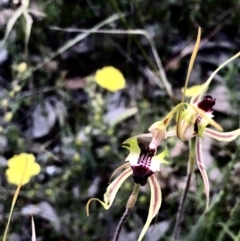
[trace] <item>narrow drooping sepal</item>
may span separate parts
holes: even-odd
[[[205,130],[205,134],[210,137],[219,141],[224,142],[230,142],[236,139],[240,134],[240,129],[235,130],[230,132],[220,132],[207,128]]]
[[[240,56],[240,52],[239,52],[232,57],[227,60],[218,67],[210,76],[207,80],[202,86],[202,88],[200,92],[193,96],[190,102],[191,103],[193,104],[194,103],[198,102],[202,97],[206,91],[207,91],[210,84],[212,80],[217,73],[219,71],[224,67],[230,62],[239,57]]]
[[[115,169],[110,178],[110,183],[113,177],[114,176],[119,172],[124,169],[128,169],[126,168],[130,167],[130,163],[126,163],[124,164],[119,167]]]
[[[145,224],[138,239],[138,241],[141,241],[145,234],[152,220],[157,214],[160,208],[162,200],[162,197],[161,190],[156,177],[155,175],[151,175],[148,179],[150,185],[151,195],[149,211],[146,223]]]
[[[205,166],[203,161],[202,152],[202,139],[198,137],[196,137],[196,159],[198,167],[203,179],[204,183],[205,190],[206,196],[206,211],[207,211],[209,204],[209,197],[210,187],[208,178],[207,173],[205,169]]]
[[[110,208],[112,204],[119,189],[125,180],[131,175],[132,175],[132,171],[130,167],[124,171],[108,186],[105,194],[104,195],[104,201],[102,201],[96,198],[92,198],[87,202],[86,207],[87,216],[89,216],[89,206],[91,202],[91,201],[95,200],[101,203],[102,205],[106,210]]]

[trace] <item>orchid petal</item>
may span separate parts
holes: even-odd
[[[160,167],[162,163],[167,164],[169,164],[167,160],[164,159],[167,159],[169,157],[169,153],[167,148],[165,148],[165,150],[156,156],[153,157],[151,163],[150,167],[151,171],[156,172],[156,171],[160,171]]]
[[[125,169],[129,167],[130,167],[130,163],[126,163],[122,165],[116,169],[115,169],[110,178],[110,183],[111,181],[111,180],[113,177],[115,175],[120,171],[123,169]]]
[[[129,150],[129,152],[130,152],[125,161],[130,162],[130,164],[131,166],[136,165],[137,161],[138,163],[139,156],[141,152],[141,150],[138,144],[138,142],[137,138],[131,138],[129,139],[124,142],[123,141],[123,146],[121,146]]]
[[[162,200],[162,197],[161,190],[156,177],[155,175],[151,175],[148,179],[149,181],[151,193],[151,197],[149,211],[148,215],[147,220],[138,239],[138,241],[141,241],[143,238],[152,220],[157,214],[160,208]]]
[[[169,164],[167,160],[163,160],[169,157],[169,155],[168,148],[165,148],[165,150],[159,154],[153,157],[152,160],[155,160],[161,163],[168,164]]]
[[[201,93],[199,95],[195,96],[192,98],[191,103],[194,103],[200,100],[205,92],[207,91],[209,85],[216,74],[219,70],[220,70],[226,65],[233,60],[240,56],[240,52],[239,52],[232,57],[223,63],[212,73],[208,79],[203,85],[203,87]]]
[[[131,138],[127,139],[127,140],[123,142],[123,146],[121,146],[129,150],[131,154],[132,152],[134,153],[140,153],[141,149],[139,147],[138,143],[137,138]]]
[[[189,65],[187,73],[187,75],[183,92],[181,103],[182,104],[184,103],[186,89],[187,89],[188,84],[190,76],[193,66],[198,50],[200,44],[201,34],[201,28],[198,28],[198,33],[195,45],[193,51],[193,52],[191,56]],[[177,117],[177,126],[176,133],[177,131],[177,136],[180,137],[182,136],[180,124],[181,124],[180,121],[181,120],[182,108],[183,108],[182,105],[181,105],[179,109],[179,115]]]
[[[167,128],[170,123],[170,121],[171,121],[173,117],[176,112],[179,112],[180,107],[183,107],[181,106],[187,103],[181,103],[177,105],[167,114],[168,115],[164,118],[163,122],[166,127]]]
[[[209,204],[209,197],[210,187],[208,177],[206,172],[205,167],[203,160],[202,153],[202,139],[198,137],[196,137],[196,158],[197,164],[203,179],[205,188],[206,198],[206,211],[207,211]]]
[[[186,88],[185,92],[185,96],[190,97],[195,96],[201,93],[203,87],[203,83],[202,85],[195,85],[188,88]],[[184,88],[181,89],[182,93],[184,92]]]
[[[129,167],[124,171],[108,186],[105,194],[104,195],[104,201],[102,201],[96,198],[92,198],[87,202],[86,207],[87,216],[89,216],[89,206],[91,202],[91,201],[95,200],[101,203],[102,205],[106,210],[110,208],[119,189],[123,183],[132,173],[132,169]]]
[[[191,56],[189,65],[187,73],[186,81],[185,82],[185,86],[183,92],[182,103],[184,102],[185,94],[189,80],[190,76],[194,63],[199,48],[201,37],[201,28],[198,28],[198,33],[195,45],[193,51],[192,55]]]
[[[205,130],[205,134],[209,136],[214,139],[219,140],[217,141],[228,142],[233,141],[235,139],[240,135],[240,129],[235,130],[230,132],[220,132],[207,128]]]

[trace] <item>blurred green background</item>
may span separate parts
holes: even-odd
[[[55,0],[36,1],[32,0],[29,8],[33,21],[32,29],[29,41],[27,59],[24,55],[25,21],[22,17],[17,21],[0,53],[0,186],[0,237],[2,237],[16,187],[7,183],[5,176],[7,160],[15,154],[23,152],[33,153],[42,169],[41,173],[22,189],[16,205],[10,228],[9,241],[26,241],[31,239],[31,220],[29,214],[36,210],[35,220],[37,240],[58,241],[106,241],[111,239],[119,220],[125,209],[126,202],[133,186],[131,177],[123,185],[110,210],[106,211],[99,203],[92,203],[90,207],[90,218],[86,217],[85,206],[88,199],[92,197],[102,198],[114,169],[123,164],[128,152],[120,146],[124,140],[139,133],[147,132],[148,127],[168,113],[174,105],[181,101],[181,88],[184,84],[191,51],[197,35],[197,27],[202,27],[202,45],[198,53],[189,86],[203,83],[216,68],[240,49],[240,2],[236,0],[161,0],[106,0],[82,0],[77,1]],[[206,216],[202,216],[205,209],[205,198],[203,182],[197,169],[194,175],[187,199],[181,231],[181,240],[202,241],[219,241],[240,240],[240,232],[239,179],[240,173],[238,140],[227,144],[204,138],[204,159],[209,175],[211,186],[211,210]],[[163,194],[163,203],[157,218],[147,234],[145,240],[170,240],[182,191],[185,183],[188,153],[188,145],[171,137],[167,142],[170,149],[170,165],[162,168],[162,172],[158,175]],[[227,131],[239,129],[240,85],[240,62],[238,58],[217,74],[212,82],[209,92],[217,101],[214,111],[215,119]],[[142,188],[135,209],[122,230],[120,240],[135,241],[147,217],[150,198],[148,186]],[[170,98],[162,82],[149,40],[144,35],[122,34],[100,34],[92,33],[87,36],[73,29],[91,29],[108,18],[102,29],[115,30],[146,30],[155,45],[174,96]],[[94,74],[96,70],[111,64],[122,71],[127,83],[125,89],[112,93],[93,84],[86,77]],[[10,1],[0,0],[0,38],[4,37],[7,22],[18,7]],[[22,73],[19,69],[24,61],[28,68]],[[75,44],[70,43],[79,37]]]

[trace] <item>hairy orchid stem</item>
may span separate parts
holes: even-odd
[[[133,189],[132,193],[129,198],[126,207],[126,209],[120,220],[118,225],[114,234],[113,241],[118,241],[121,230],[128,217],[132,211],[132,210],[135,205],[136,201],[138,197],[139,190],[140,184],[135,184]]]
[[[180,229],[179,229],[181,224],[183,220],[183,216],[184,206],[186,198],[190,183],[192,174],[190,172],[187,177],[187,179],[184,191],[181,197],[179,204],[178,211],[176,219],[176,222],[174,227],[172,241],[178,241],[179,239]]]
[[[193,171],[194,171],[195,151],[196,140],[197,139],[193,138],[189,140],[189,151],[190,149],[189,155],[188,166],[187,175],[187,179],[184,191],[181,197],[178,209],[177,218],[176,216],[176,221],[173,232],[172,241],[177,241],[179,240],[180,230],[180,226],[183,220],[183,216],[184,206],[186,198],[189,188],[192,175]]]
[[[127,219],[130,214],[132,210],[127,208],[126,209],[120,220],[115,232],[113,239],[113,241],[118,241],[121,230],[123,226],[123,225]]]

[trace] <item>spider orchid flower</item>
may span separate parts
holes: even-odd
[[[202,176],[204,182],[206,197],[206,210],[208,209],[209,201],[209,193],[210,189],[208,177],[205,168],[202,155],[202,137],[205,135],[222,142],[228,142],[232,141],[237,138],[240,134],[240,129],[235,130],[230,132],[224,132],[221,126],[216,122],[212,118],[214,117],[212,108],[215,104],[216,99],[213,99],[211,96],[207,95],[203,98],[202,97],[206,92],[211,81],[216,73],[231,61],[240,56],[240,51],[238,53],[219,66],[211,75],[207,81],[203,84],[199,86],[194,86],[189,89],[186,88],[189,76],[187,78],[186,84],[184,90],[182,102],[178,105],[168,114],[164,120],[165,126],[167,127],[174,114],[176,113],[176,134],[179,139],[184,140],[189,140],[196,137],[195,151],[195,155],[198,167]],[[192,96],[190,103],[184,102],[185,92],[188,96]],[[210,124],[218,130],[214,130],[206,127]],[[188,69],[188,76],[190,72]],[[192,69],[192,65],[190,62],[191,67]],[[193,92],[190,94],[188,93]]]
[[[113,172],[112,177],[120,171],[122,171],[109,185],[104,195],[104,202],[96,198],[93,198],[89,200],[86,206],[87,216],[89,216],[89,205],[91,201],[96,200],[101,203],[106,210],[110,208],[120,187],[121,187],[123,183],[128,177],[132,176],[134,183],[143,186],[148,182],[149,182],[151,193],[150,205],[147,220],[144,226],[138,239],[138,241],[141,241],[147,230],[152,220],[156,215],[160,208],[162,199],[160,186],[157,180],[155,173],[160,171],[160,167],[162,163],[166,164],[169,163],[165,160],[168,156],[168,150],[166,149],[161,153],[156,155],[158,145],[159,145],[162,140],[167,138],[167,135],[164,124],[161,122],[156,122],[148,129],[152,134],[152,139],[149,145],[143,148],[140,148],[138,142],[138,138],[141,138],[141,135],[133,137],[128,139],[123,143],[123,147],[129,150],[129,154],[126,159],[126,163],[118,168]]]
[[[188,140],[194,137],[196,138],[195,155],[197,164],[202,176],[204,183],[206,195],[207,202],[205,207],[208,208],[209,200],[209,193],[210,189],[208,177],[205,168],[203,160],[202,151],[202,136],[208,136],[219,141],[224,142],[228,142],[232,141],[237,138],[240,134],[240,129],[235,130],[230,132],[222,132],[222,128],[215,122],[212,122],[211,118],[213,118],[213,112],[212,108],[215,104],[216,99],[213,99],[211,96],[207,95],[200,101],[198,101],[198,98],[195,98],[195,102],[191,106],[181,112],[180,116],[179,123],[177,127],[176,133],[179,138],[183,140]],[[220,131],[214,130],[206,127],[211,123]]]

